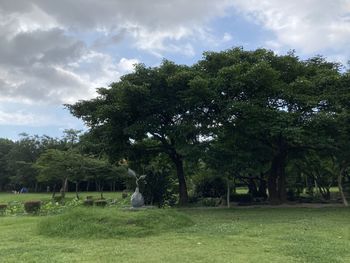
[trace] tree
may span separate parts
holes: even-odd
[[[31,187],[37,190],[37,185],[36,178],[37,172],[32,166],[40,155],[44,150],[43,144],[41,143],[41,139],[38,135],[32,136],[27,135],[29,134],[21,134],[21,139],[15,143],[10,151],[7,155],[7,165],[10,176],[11,183],[16,187],[21,186]]]
[[[286,201],[286,178],[285,169],[289,157],[308,148],[319,148],[313,138],[317,135],[311,132],[310,127],[315,117],[321,112],[327,110],[325,91],[331,88],[337,88],[340,73],[338,64],[326,62],[322,57],[316,57],[302,62],[292,53],[279,57],[269,50],[260,49],[253,51],[245,51],[239,48],[217,53],[213,52],[206,53],[204,58],[197,66],[215,90],[216,115],[215,119],[217,130],[227,127],[244,133],[243,137],[247,138],[249,142],[254,143],[253,151],[264,155],[264,159],[269,160],[270,164],[268,179],[269,198],[271,203],[280,203]]]
[[[9,177],[9,173],[7,164],[8,160],[8,154],[14,146],[14,142],[10,140],[6,139],[0,138],[0,191],[2,191],[3,187],[8,183],[10,179]]]
[[[143,65],[135,66],[135,72],[122,77],[120,81],[112,84],[109,89],[105,88],[98,89],[99,97],[88,101],[81,101],[73,105],[67,105],[73,115],[83,119],[90,129],[91,134],[105,134],[101,139],[108,142],[104,144],[110,148],[106,151],[116,159],[126,155],[134,143],[149,138],[157,141],[158,145],[152,147],[168,155],[176,169],[179,186],[179,201],[182,206],[188,202],[188,197],[186,179],[184,172],[184,161],[189,156],[192,149],[199,145],[199,138],[203,131],[203,121],[208,118],[207,104],[210,100],[210,89],[207,83],[189,67],[176,65],[168,61],[164,61],[159,67],[147,68]]]
[[[135,72],[122,77],[120,81],[112,84],[109,88],[102,88],[98,90],[99,97],[88,101],[81,101],[73,105],[67,105],[73,115],[83,119],[90,128],[91,137],[98,138],[105,152],[114,160],[129,156],[134,149],[134,145],[149,139],[158,142],[146,147],[168,155],[176,169],[179,186],[180,204],[185,204],[188,198],[184,164],[190,160],[195,163],[200,157],[199,152],[208,154],[208,149],[225,152],[225,178],[232,169],[236,173],[251,173],[260,173],[259,177],[266,177],[270,202],[278,204],[286,201],[287,178],[286,167],[290,160],[299,154],[303,156],[311,149],[316,151],[329,148],[329,141],[322,142],[325,137],[318,137],[315,127],[319,117],[325,115],[330,120],[349,105],[340,101],[333,93],[348,88],[348,75],[342,74],[339,64],[330,62],[319,56],[303,61],[292,52],[282,56],[277,55],[268,50],[245,51],[241,48],[236,48],[221,52],[206,52],[204,58],[191,67],[176,65],[165,60],[159,67],[147,68],[143,65],[136,66]],[[222,162],[217,154],[217,163]],[[253,166],[257,169],[245,169]]]
[[[86,167],[88,162],[85,157],[78,153],[71,150],[66,151],[55,149],[47,149],[44,153],[40,155],[34,166],[39,172],[37,179],[40,182],[44,182],[48,183],[53,184],[53,197],[55,194],[56,186],[61,184],[61,197],[64,199],[68,181],[73,181],[76,185],[76,195],[79,199],[78,192],[78,186],[80,181],[84,179]]]

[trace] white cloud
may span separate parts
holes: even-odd
[[[225,32],[222,39],[223,42],[228,42],[232,40],[233,38],[231,34],[227,32]]]
[[[267,1],[253,0],[234,0],[233,2],[236,8],[247,17],[256,23],[263,25],[267,29],[273,31],[277,37],[267,43],[270,47],[275,48],[285,47],[295,49],[302,52],[307,55],[311,54],[322,53],[326,51],[330,51],[329,53],[341,55],[343,59],[350,55],[348,48],[350,44],[350,0],[326,0],[322,1],[316,0],[299,0],[289,1],[271,0]]]
[[[122,58],[117,65],[117,67],[120,73],[122,74],[127,72],[131,72],[134,68],[135,65],[139,63],[140,62],[136,59],[130,59]]]
[[[8,112],[0,110],[0,125],[7,125],[22,126],[26,125],[35,126],[39,126],[43,124],[43,123],[47,124],[51,122],[50,121],[47,116],[35,114],[28,113],[21,111],[12,112]]]

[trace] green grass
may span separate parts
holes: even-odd
[[[182,262],[318,262],[350,262],[350,208],[246,208],[226,209],[218,208],[196,209],[170,209],[139,211],[135,212],[119,210],[115,207],[105,208],[79,209],[67,214],[55,216],[34,216],[0,217],[0,262]],[[102,234],[93,234],[89,235],[89,231],[102,231]],[[76,220],[78,229],[74,230],[73,220]],[[138,230],[147,232],[141,234],[135,234]],[[86,227],[79,225],[86,220]],[[56,228],[55,224],[63,224]]]
[[[94,208],[91,207],[87,208],[75,208],[62,215],[48,217],[40,221],[38,225],[38,233],[44,235],[51,237],[107,238],[136,237],[143,237],[151,235],[155,235],[183,228],[192,225],[193,221],[187,216],[174,210],[170,210],[166,211],[158,209],[149,209],[140,211],[127,209],[102,209],[98,207]]]
[[[30,200],[36,200],[47,201],[51,200],[53,194],[49,193],[29,193],[21,194],[5,193],[1,193],[0,191],[0,203],[5,203],[13,201],[17,201],[24,202]],[[108,199],[114,199],[121,198],[121,192],[106,192],[102,194],[104,195],[103,196]],[[100,193],[94,192],[80,192],[79,195],[81,199],[85,199],[87,195],[88,196],[92,196],[96,199],[100,198]],[[75,198],[75,192],[70,192],[66,193],[66,199],[69,200]],[[56,193],[56,197],[60,195],[60,193]]]

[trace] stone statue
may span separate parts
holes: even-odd
[[[146,175],[142,175],[138,177],[135,172],[131,169],[129,167],[128,172],[128,174],[136,179],[136,188],[134,193],[132,194],[131,199],[131,203],[133,208],[136,208],[144,206],[144,199],[142,195],[139,191],[139,182],[141,179],[145,179]]]

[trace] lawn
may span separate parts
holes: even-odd
[[[350,209],[346,208],[234,208],[230,209],[218,208],[154,209],[143,211],[131,211],[113,207],[107,208],[79,208],[62,215],[50,216],[12,216],[0,217],[0,262],[182,262],[328,262],[350,262]],[[39,197],[32,194],[33,199],[40,199],[46,195]],[[0,195],[0,202],[5,201],[4,195]],[[76,219],[77,227],[72,224]]]
[[[36,200],[47,201],[51,200],[52,196],[52,193],[30,193],[20,194],[4,193],[0,192],[0,203],[4,203],[12,201],[22,201],[20,202],[31,200]],[[109,198],[113,199],[122,197],[121,196],[121,192],[107,192],[103,193],[104,198]],[[96,192],[82,192],[78,195],[82,198],[86,198],[86,196],[92,196],[96,198],[100,198],[100,193]],[[66,196],[67,200],[75,198],[76,195],[75,192],[68,192],[67,191]],[[60,196],[60,193],[56,193],[56,196]]]

